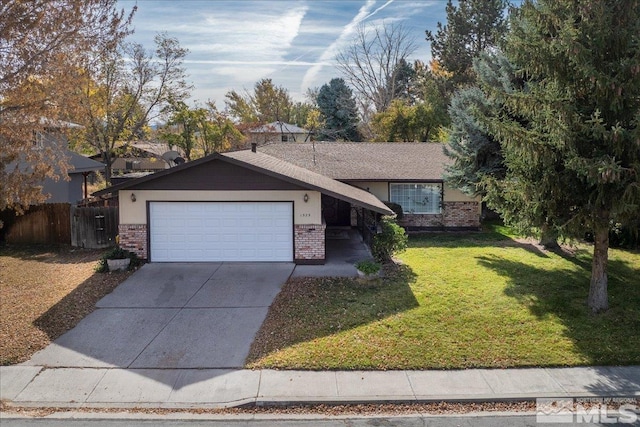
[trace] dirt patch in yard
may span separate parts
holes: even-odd
[[[94,310],[96,302],[105,295],[109,293],[131,274],[130,272],[102,273],[95,273],[94,269],[104,251],[79,249],[67,247],[5,247],[0,249],[0,365],[9,365],[26,361],[36,352],[76,325],[79,321]]]

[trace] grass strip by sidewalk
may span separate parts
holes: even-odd
[[[610,311],[597,316],[591,315],[586,306],[590,277],[591,247],[580,244],[570,252],[556,253],[544,251],[532,243],[514,240],[509,236],[494,232],[465,235],[430,234],[411,238],[409,249],[399,257],[406,264],[378,283],[363,284],[354,279],[293,279],[286,284],[274,303],[251,349],[246,365],[251,368],[316,369],[447,369],[479,367],[495,368],[537,366],[616,365],[640,364],[640,253],[611,249],[609,264],[609,287]]]

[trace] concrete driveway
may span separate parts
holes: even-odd
[[[25,365],[60,367],[112,367],[144,369],[157,368],[242,368],[254,337],[265,318],[270,304],[294,269],[293,263],[167,263],[145,265],[111,293],[98,302],[96,310],[80,322],[76,327],[36,354]]]

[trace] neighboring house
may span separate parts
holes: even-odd
[[[163,170],[168,168],[170,166],[161,159],[151,156],[148,157],[140,155],[133,155],[129,157],[119,157],[114,159],[112,163],[112,176],[134,172],[154,172]]]
[[[294,125],[278,121],[275,121],[249,130],[249,142],[254,143],[261,144],[277,142],[290,142],[299,143],[308,141],[310,136],[310,132],[304,129]]]
[[[112,176],[124,175],[132,173],[147,172],[155,172],[167,169],[173,165],[162,158],[163,154],[172,150],[166,143],[158,143],[142,141],[138,141],[129,144],[124,147],[126,154],[112,159],[112,163],[111,170]],[[90,157],[96,160],[102,160],[102,154],[96,154]]]
[[[122,183],[95,193],[97,197],[117,192],[119,197],[119,227],[120,245],[153,262],[226,261],[280,261],[304,264],[325,263],[325,223],[322,212],[322,200],[333,199],[361,209],[372,219],[394,213],[375,196],[364,190],[338,181],[260,152],[247,150],[212,155],[143,177]]]
[[[87,186],[90,175],[96,172],[104,170],[105,165],[74,152],[65,149],[64,155],[67,159],[69,167],[67,171],[69,180],[61,178],[56,181],[49,178],[44,181],[42,190],[44,194],[49,194],[50,196],[45,203],[65,203],[76,204],[80,201],[88,197]]]
[[[331,178],[366,190],[382,201],[389,201],[401,205],[404,213],[399,223],[409,230],[436,230],[441,229],[476,230],[480,227],[481,201],[477,198],[472,198],[445,184],[443,178],[445,167],[451,160],[444,154],[442,143],[353,143],[316,142],[303,144],[277,143],[258,147],[259,151]],[[324,215],[328,225],[355,225],[354,210],[343,203],[328,199],[323,201]]]
[[[87,197],[87,182],[95,172],[104,171],[104,164],[83,156],[68,149],[68,140],[60,130],[60,128],[81,127],[72,123],[42,119],[47,125],[47,130],[43,132],[36,132],[33,144],[33,150],[40,150],[46,147],[53,148],[67,164],[67,179],[61,176],[56,180],[46,177],[42,183],[42,193],[49,196],[44,203],[66,203],[75,204]],[[19,162],[19,169],[29,169],[29,164],[25,162]],[[17,163],[7,165],[8,169],[15,168]],[[60,176],[60,171],[56,169],[56,173]]]

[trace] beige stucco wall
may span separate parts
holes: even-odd
[[[482,210],[481,198],[477,197],[473,198],[465,194],[459,190],[451,187],[445,184],[443,202],[469,202],[474,201],[478,202],[478,213],[480,214]]]
[[[378,182],[372,181],[370,182],[350,182],[351,185],[358,187],[375,195],[379,200],[384,201],[388,201],[389,196],[388,189],[388,182]]]
[[[382,201],[388,201],[389,195],[388,182],[377,182],[374,181],[370,182],[350,182],[351,185],[356,186],[370,192]],[[472,198],[466,195],[459,190],[451,187],[445,184],[443,202],[459,202],[480,201],[480,198]]]
[[[275,201],[293,201],[294,209],[294,224],[321,224],[321,193],[316,191],[190,191],[160,190],[120,190],[119,195],[119,224],[147,224],[146,201],[153,201]],[[131,193],[135,194],[136,202],[131,202]],[[303,198],[306,193],[309,197],[309,201],[305,203]]]

